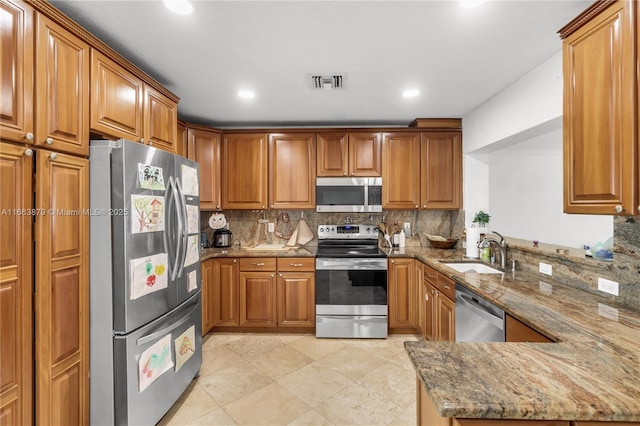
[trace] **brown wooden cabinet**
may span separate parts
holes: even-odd
[[[89,98],[90,50],[89,45],[43,15],[37,14],[36,66],[36,120],[37,128],[35,145],[43,145],[50,149],[78,155],[88,155],[89,147]]]
[[[175,153],[177,140],[177,103],[147,85],[135,75],[107,56],[95,49],[91,49],[91,102],[90,125],[92,130],[107,137],[122,138],[156,146],[161,149]]]
[[[455,283],[447,277],[439,273],[435,269],[423,264],[423,294],[425,298],[425,330],[423,333],[425,340],[438,341],[455,341]]]
[[[36,245],[35,301],[36,359],[36,424],[87,424],[89,420],[88,413],[89,375],[89,215],[83,214],[89,207],[89,160],[43,150],[38,150],[36,156],[36,207],[48,213],[35,216]]]
[[[423,337],[426,327],[426,316],[425,312],[426,308],[426,301],[424,295],[424,272],[423,263],[418,260],[414,260],[414,272],[413,283],[415,298],[417,301],[417,305],[415,311],[415,317],[413,321],[417,330],[418,334],[423,335]]]
[[[610,2],[597,2],[590,8],[560,31],[563,42],[563,68],[564,90],[563,126],[564,142],[564,212],[569,213],[608,214],[640,214],[638,209],[640,178],[639,174],[638,115],[638,37],[637,1],[619,1]],[[593,15],[589,20],[584,18]]]
[[[277,265],[278,272],[277,283],[277,319],[278,327],[315,327],[315,262],[313,258],[277,258]]]
[[[540,333],[513,317],[507,314],[506,317],[505,327],[506,341],[509,342],[552,342],[554,341]]]
[[[32,355],[33,343],[32,296],[33,292],[32,251],[32,228],[35,215],[31,214],[33,207],[33,153],[24,147],[0,142],[0,228],[2,236],[0,240],[0,323],[0,360],[0,418],[3,424],[14,425],[33,424],[33,359]]]
[[[213,319],[213,326],[237,326],[240,324],[239,303],[239,263],[237,259],[227,258],[217,258],[213,260],[213,297],[212,301]]]
[[[339,133],[317,133],[317,177],[344,177],[348,176],[359,177],[377,177],[382,175],[381,158],[381,132],[343,132]]]
[[[0,104],[0,132],[3,141],[8,141],[33,143],[35,139],[34,114],[34,31],[35,11],[24,2],[0,0],[0,33],[2,45],[2,60],[0,64],[0,81],[2,97]]]
[[[244,258],[240,260],[240,326],[263,327],[277,327],[276,272],[276,258]]]
[[[268,142],[269,171],[268,180],[269,207],[273,209],[315,209],[316,145],[316,136],[312,133],[293,133],[291,134],[270,134]]]
[[[201,291],[202,311],[202,336],[206,335],[213,327],[215,323],[214,318],[215,307],[214,300],[214,283],[216,279],[214,263],[215,263],[214,258],[201,262],[201,277],[202,281],[201,285],[202,293]]]
[[[414,268],[413,259],[409,258],[395,258],[388,261],[388,306],[389,330],[397,332],[415,332],[417,316],[416,311],[418,299],[414,287]]]
[[[420,197],[422,209],[462,209],[462,132],[454,132],[422,132],[421,137],[421,181],[420,185],[421,193]]]
[[[189,155],[188,148],[188,139],[186,123],[178,119],[177,124],[177,133],[176,154],[181,156],[192,159]]]
[[[418,209],[420,205],[420,132],[398,132],[396,133],[383,133],[382,157],[383,165],[382,170],[383,184],[382,193],[383,209]]]
[[[267,186],[268,182],[267,163],[268,154],[266,134],[223,134],[222,141],[222,209],[267,209],[268,191]]]
[[[198,162],[200,166],[200,208],[203,210],[221,210],[221,138],[220,133],[216,131],[190,127],[187,129],[188,151],[188,157],[194,161]]]

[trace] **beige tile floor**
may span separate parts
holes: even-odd
[[[310,335],[241,334],[211,334],[205,337],[203,344],[203,363],[199,378],[193,381],[184,394],[161,421],[159,425],[262,425],[416,425],[415,388],[415,371],[403,347],[404,340],[417,340],[414,335],[391,336],[386,339],[318,339]]]

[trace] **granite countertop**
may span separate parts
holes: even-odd
[[[268,250],[262,251],[248,250],[235,246],[227,248],[210,248],[204,249],[201,253],[201,262],[212,258],[229,257],[316,257],[317,246],[312,246],[294,247],[287,251],[279,251]]]
[[[499,274],[458,273],[441,264],[438,260],[463,260],[462,252],[414,248],[389,253],[390,257],[405,256],[416,258],[501,307],[509,314],[556,341],[558,343],[474,343],[452,342],[405,342],[405,347],[426,390],[440,415],[444,417],[474,418],[616,421],[640,421],[640,312],[631,308],[614,304],[609,299],[532,274],[518,271]]]

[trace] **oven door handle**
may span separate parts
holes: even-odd
[[[361,259],[329,258],[316,258],[316,270],[387,270],[387,260],[379,258],[371,259]]]
[[[343,320],[347,319],[350,321],[366,321],[371,319],[380,318],[384,318],[384,319],[388,318],[388,316],[382,315],[378,315],[356,316],[337,316],[325,315],[321,315],[320,318],[324,319],[339,320]]]

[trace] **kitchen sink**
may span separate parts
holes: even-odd
[[[446,266],[455,270],[455,271],[464,273],[469,272],[474,272],[482,274],[503,273],[503,271],[490,267],[485,264],[481,263],[470,263],[472,262],[464,263],[466,262],[458,263],[453,263],[441,262]]]

